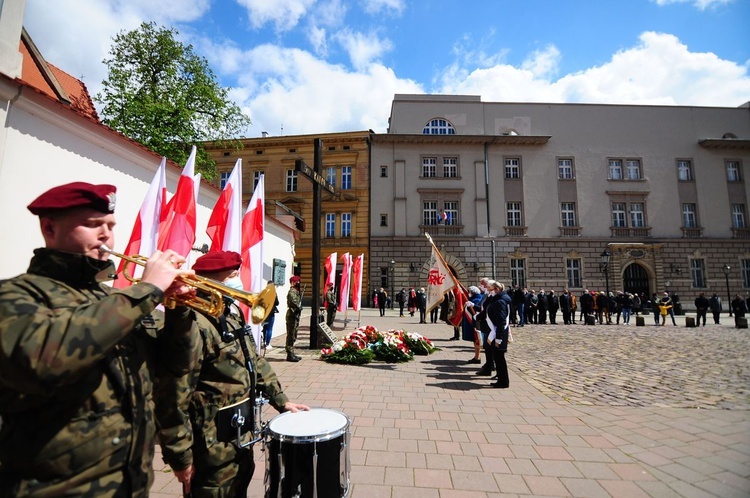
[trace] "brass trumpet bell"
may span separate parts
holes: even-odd
[[[250,321],[254,324],[260,324],[265,321],[270,314],[275,303],[276,293],[274,284],[270,282],[262,291],[256,294],[236,289],[214,280],[196,275],[180,276],[178,280],[197,291],[196,295],[185,297],[177,295],[166,298],[164,305],[171,309],[178,305],[183,305],[217,318],[223,314],[225,308],[224,297],[233,299],[250,308]],[[132,276],[127,270],[128,264],[135,264],[146,267],[147,258],[140,255],[127,255],[115,252],[103,244],[100,250],[126,261],[122,273],[127,280],[134,283],[139,283],[140,279]]]

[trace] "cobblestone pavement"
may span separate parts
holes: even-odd
[[[647,316],[649,325],[641,327],[631,326],[532,325],[513,329],[515,338],[509,358],[511,367],[542,392],[562,398],[568,402],[593,405],[600,404],[619,406],[655,406],[680,408],[745,409],[750,408],[750,332],[723,326],[691,328],[668,326],[654,326]]]

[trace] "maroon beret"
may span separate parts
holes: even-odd
[[[296,275],[293,275],[289,280],[291,284],[294,284],[300,282],[300,277]]]
[[[206,254],[198,258],[192,268],[198,273],[212,273],[238,269],[241,265],[241,257],[238,253],[230,251],[214,251]]]
[[[55,187],[43,193],[27,206],[30,212],[37,215],[76,208],[90,208],[106,214],[113,213],[115,209],[116,186],[106,184],[95,185],[84,182],[75,182]]]

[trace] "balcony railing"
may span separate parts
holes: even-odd
[[[578,237],[581,235],[582,227],[577,226],[575,227],[559,227],[561,237]]]
[[[612,236],[615,237],[650,237],[651,227],[610,227]]]
[[[750,228],[732,228],[732,237],[736,239],[750,239]]]
[[[683,238],[701,238],[702,234],[703,228],[699,227],[681,227],[682,233]]]
[[[463,235],[463,231],[464,227],[461,225],[449,225],[438,224],[434,225],[420,225],[421,234],[428,233],[431,235],[457,235]]]
[[[505,236],[510,237],[525,237],[527,232],[527,227],[523,226],[505,226],[504,228],[505,232]]]

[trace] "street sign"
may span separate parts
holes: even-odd
[[[301,173],[307,177],[312,181],[318,184],[328,192],[332,195],[336,194],[334,186],[327,182],[327,180],[304,162],[303,160],[295,160],[295,170]]]

